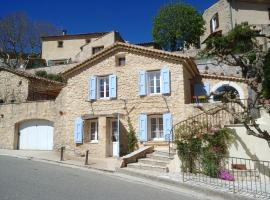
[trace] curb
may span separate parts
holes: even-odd
[[[38,158],[30,156],[12,155],[8,154],[4,154],[0,153],[0,156],[7,156],[17,158],[29,160],[34,161],[46,163],[52,164],[60,166],[68,167],[73,168],[78,168],[86,170],[93,170],[99,172],[113,173],[116,171],[110,170],[109,170],[98,168],[93,167],[89,165],[82,165],[70,163],[66,163],[65,161],[59,161],[51,160],[43,158]]]

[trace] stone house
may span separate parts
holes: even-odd
[[[106,47],[111,45],[115,42],[119,41],[123,41],[123,40],[118,32],[113,31],[111,32],[101,32],[81,34],[66,34],[66,32],[63,32],[63,35],[49,36],[41,37],[42,45],[42,53],[41,57],[47,61],[48,66],[57,65],[62,65],[71,63],[76,62],[80,62],[86,59],[90,56],[96,53]]]
[[[201,76],[194,62],[190,57],[176,53],[172,53],[137,45],[118,42],[109,46],[82,62],[66,70],[62,74],[66,80],[65,84],[46,81],[33,75],[26,76],[23,72],[0,70],[0,78],[15,76],[12,80],[16,82],[11,84],[15,86],[20,79],[24,80],[24,95],[18,103],[8,101],[0,105],[0,148],[19,149],[58,150],[63,144],[67,151],[78,154],[82,154],[88,149],[91,157],[121,156],[127,153],[127,145],[128,119],[135,130],[140,145],[168,145],[167,141],[171,138],[171,130],[173,125],[198,112],[193,103],[199,98],[205,97],[208,92],[215,90],[220,90],[226,87],[233,87],[243,99],[248,98],[248,87],[241,78],[207,75]],[[28,84],[35,79],[44,83],[44,88],[51,84],[53,89],[47,92],[55,91],[53,98],[34,99],[28,98],[34,84]],[[215,102],[216,98],[210,101]]]
[[[270,42],[269,38],[267,38],[270,34],[270,30],[269,26],[270,22],[270,2],[267,0],[220,0],[214,4],[207,9],[203,13],[203,17],[206,23],[206,29],[205,33],[201,38],[202,45],[208,37],[214,34],[225,34],[234,28],[236,24],[240,24],[244,22],[248,22],[256,30],[262,35],[267,37],[263,37],[258,38],[259,42],[263,49],[267,50],[270,46]]]

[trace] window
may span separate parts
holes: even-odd
[[[104,49],[104,46],[100,46],[98,47],[93,47],[92,49],[92,53],[93,55]]]
[[[220,87],[214,92],[226,92],[232,100],[233,99],[239,99],[239,94],[237,90],[233,87],[228,85],[224,85]],[[213,100],[216,101],[220,101],[222,100],[222,96],[215,95],[214,97],[213,95]]]
[[[99,77],[98,80],[98,98],[109,98],[109,76],[104,76],[106,77]]]
[[[118,57],[117,60],[117,66],[125,66],[126,62],[126,61],[125,57]]]
[[[156,115],[154,116],[150,116],[150,129],[151,139],[162,139],[164,138],[163,129],[163,119],[162,115]]]
[[[219,26],[219,16],[217,12],[212,18],[210,21],[210,27],[211,33],[212,33],[217,30],[217,29]]]
[[[161,93],[161,75],[160,71],[150,71],[152,72],[147,72],[147,88],[148,94],[156,94]]]
[[[58,48],[63,48],[63,41],[58,41]]]
[[[88,44],[92,41],[90,39],[86,39],[85,42],[87,44]]]
[[[114,142],[118,141],[118,125],[117,121],[112,121],[112,142]]]
[[[97,120],[93,120],[91,121],[90,122],[90,142],[97,142],[98,140],[98,122]]]

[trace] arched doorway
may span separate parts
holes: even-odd
[[[231,98],[237,98],[243,100],[244,98],[244,93],[242,88],[236,83],[227,81],[223,81],[218,83],[211,88],[211,92],[219,92],[226,91],[230,93],[231,94]],[[217,96],[213,96],[211,97],[213,102],[222,100]]]

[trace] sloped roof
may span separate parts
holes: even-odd
[[[17,75],[25,78],[28,79],[39,81],[45,82],[49,84],[52,84],[56,86],[60,86],[61,87],[65,85],[64,83],[56,81],[51,80],[41,77],[28,73],[24,71],[13,69],[1,66],[0,67],[0,71],[6,71]]]
[[[226,80],[231,81],[242,82],[246,82],[246,79],[240,77],[228,76],[221,75],[207,74],[201,74],[201,77],[206,78],[213,79]]]
[[[94,32],[92,33],[75,34],[56,35],[52,36],[45,36],[41,37],[41,40],[44,41],[57,40],[74,39],[84,39],[94,37],[99,37],[104,35],[110,32]]]
[[[67,78],[79,70],[93,63],[98,60],[103,58],[112,53],[119,50],[122,50],[130,52],[142,54],[147,56],[151,56],[170,60],[180,62],[178,63],[183,63],[184,65],[187,69],[193,76],[198,75],[199,75],[199,71],[196,65],[192,59],[188,56],[182,54],[169,52],[145,47],[126,43],[118,42],[117,42],[112,45],[104,49],[83,62],[67,70],[62,73]]]

